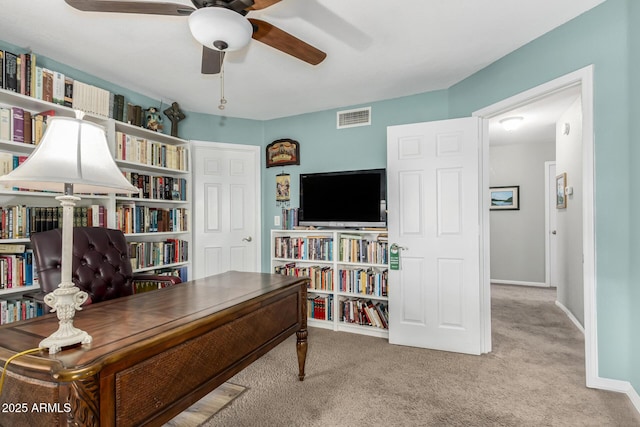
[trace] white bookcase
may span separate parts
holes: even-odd
[[[271,272],[299,276],[309,276],[311,280],[308,290],[308,325],[335,330],[388,338],[388,250],[387,233],[383,230],[368,231],[352,230],[271,230]],[[362,314],[362,304],[367,305],[366,314]],[[381,312],[386,312],[386,319],[380,319]]]
[[[123,231],[131,245],[132,256],[137,254],[134,268],[134,272],[150,272],[162,269],[187,269],[186,280],[190,277],[189,249],[192,243],[191,234],[191,169],[190,147],[188,141],[110,119],[111,125],[108,129],[108,136],[113,145],[113,154],[119,167],[142,191],[136,196],[115,195],[114,227]]]
[[[185,242],[185,256],[172,262],[135,268],[134,271],[154,271],[165,267],[186,268],[188,278],[190,274],[189,247],[192,241],[191,234],[191,192],[190,153],[188,141],[127,124],[104,117],[86,114],[84,119],[104,126],[116,162],[122,171],[181,180],[184,197],[178,200],[156,197],[143,198],[114,195],[80,195],[81,199],[77,206],[87,208],[101,206],[106,207],[105,226],[112,228],[118,228],[118,208],[124,205],[146,207],[148,211],[163,209],[168,211],[181,213],[180,228],[173,227],[165,231],[147,230],[143,232],[124,233],[129,242],[145,242],[156,243],[156,248],[169,238]],[[184,152],[184,159],[178,168],[174,164],[158,165],[139,158],[134,161],[117,159],[117,132],[128,134],[155,143],[156,146],[168,148],[173,154],[173,147],[180,147]],[[56,116],[76,117],[73,109],[9,91],[0,89],[0,107],[8,108],[17,107],[29,112],[33,116],[44,111],[53,111]],[[0,192],[0,206],[4,209],[15,206],[28,207],[58,208],[59,202],[54,199],[59,194],[30,191],[16,191],[15,189],[1,187]],[[0,138],[0,156],[28,156],[35,148],[34,144],[13,141],[9,138]],[[0,245],[13,244],[24,244],[28,248],[30,241],[24,222],[22,233],[0,238]],[[17,298],[23,293],[38,289],[37,285],[0,289],[0,299]],[[0,174],[5,174],[4,170],[0,169]]]

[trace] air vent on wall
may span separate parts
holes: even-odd
[[[357,109],[347,110],[337,112],[337,129],[341,129],[359,126],[365,126],[371,124],[371,107],[366,107]]]

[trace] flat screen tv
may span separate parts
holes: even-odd
[[[320,226],[342,228],[386,227],[386,169],[371,169],[367,170],[344,171],[300,174],[299,224],[303,226]]]

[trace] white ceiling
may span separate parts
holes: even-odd
[[[359,104],[447,88],[534,39],[599,4],[605,0],[408,0],[398,1],[366,0],[286,0],[260,11],[250,12],[249,16],[265,20],[326,52],[328,57],[318,66],[309,65],[253,40],[244,50],[228,53],[225,62],[225,93],[228,103],[224,111],[219,111],[220,81],[218,75],[200,75],[201,46],[191,37],[185,17],[83,12],[73,9],[62,0],[4,0],[0,17],[0,39],[44,55],[78,69],[166,103],[177,101],[183,110],[234,117],[263,120]],[[191,4],[189,0],[175,0],[176,3]]]

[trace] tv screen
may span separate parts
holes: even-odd
[[[305,226],[352,227],[386,227],[386,176],[385,169],[364,170],[300,174],[300,185],[299,224]]]

